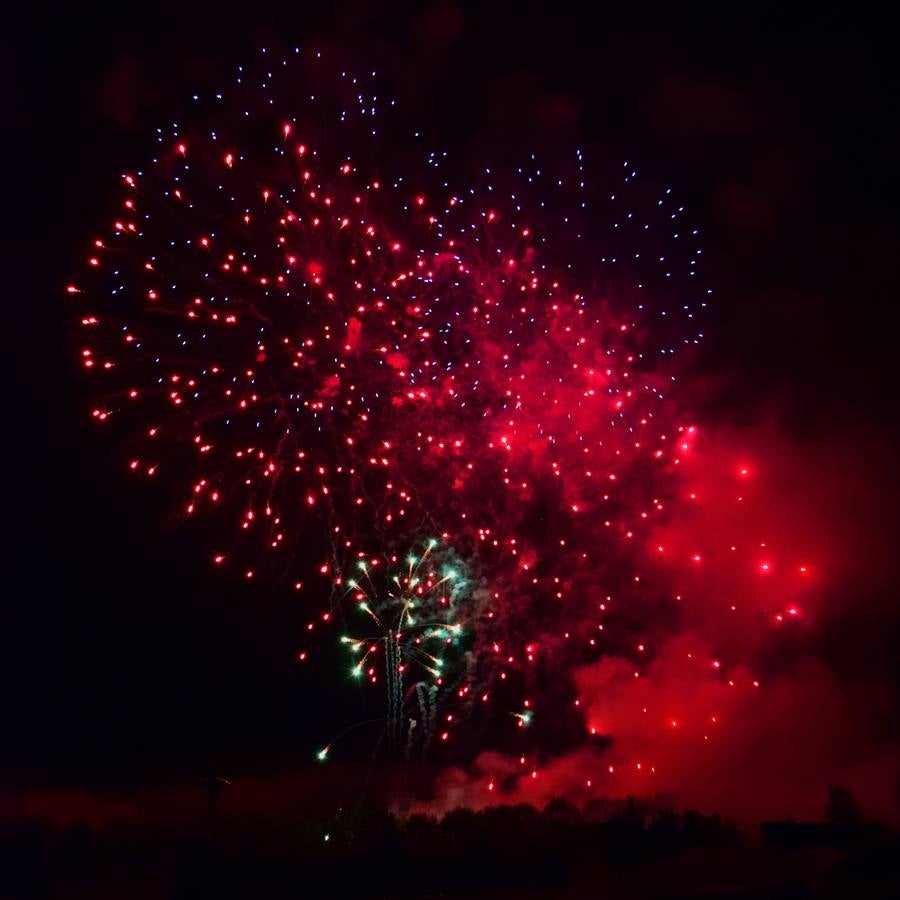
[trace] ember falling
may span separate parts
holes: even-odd
[[[453,146],[440,110],[406,108],[391,77],[352,53],[313,42],[295,49],[275,40],[214,84],[182,92],[154,130],[144,155],[126,155],[109,174],[109,210],[82,239],[78,259],[58,289],[68,352],[80,369],[73,407],[97,427],[79,430],[78,454],[104,454],[111,491],[134,495],[135,514],[179,562],[173,575],[207,596],[191,617],[235,617],[246,647],[232,638],[229,684],[240,683],[241,658],[275,657],[277,719],[291,719],[280,765],[315,768],[341,763],[405,768],[430,786],[425,809],[632,795],[671,795],[697,804],[756,815],[802,810],[821,796],[821,777],[841,778],[870,799],[895,780],[891,682],[848,674],[836,634],[868,637],[888,603],[867,586],[850,598],[858,568],[877,564],[883,511],[873,484],[885,460],[878,431],[842,420],[823,444],[792,434],[776,390],[754,403],[739,361],[747,348],[727,326],[736,291],[728,257],[708,263],[717,225],[693,207],[661,159],[647,164],[599,153],[576,135]],[[802,331],[802,305],[764,305],[765,332]]]

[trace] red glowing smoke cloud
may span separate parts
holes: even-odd
[[[779,816],[821,817],[827,784],[844,783],[858,795],[867,814],[892,820],[897,818],[898,737],[892,720],[898,697],[889,677],[892,617],[885,615],[882,594],[888,570],[892,497],[871,486],[889,473],[892,462],[859,431],[852,440],[808,441],[786,440],[772,422],[749,429],[721,430],[708,437],[715,449],[698,447],[697,474],[685,482],[696,502],[693,512],[656,531],[653,539],[682,551],[672,577],[685,611],[676,629],[661,630],[644,645],[653,662],[637,667],[629,657],[612,654],[573,673],[585,737],[580,747],[560,753],[515,755],[483,752],[470,767],[447,769],[435,785],[434,800],[419,809],[439,813],[455,806],[526,802],[539,806],[559,795],[580,804],[599,798],[649,797],[660,803],[725,813],[748,825]],[[868,666],[858,664],[859,646],[869,650]],[[881,524],[882,539],[872,540]]]

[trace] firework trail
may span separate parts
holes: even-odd
[[[378,679],[375,657],[381,651],[387,695],[388,746],[393,755],[397,754],[407,700],[417,700],[422,716],[421,729],[413,735],[420,723],[410,717],[406,748],[407,755],[411,752],[414,737],[423,742],[430,741],[437,690],[451,691],[465,664],[464,639],[475,623],[466,619],[478,611],[474,599],[475,587],[461,562],[451,550],[441,547],[435,538],[401,558],[357,560],[355,574],[343,582],[346,586],[344,599],[353,604],[368,626],[361,636],[342,636],[340,640],[353,653],[354,663],[351,672],[354,678],[367,678],[374,684]],[[411,680],[409,691],[404,685]]]

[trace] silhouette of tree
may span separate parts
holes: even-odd
[[[283,900],[381,896],[404,900],[426,896],[458,900],[464,897],[511,898],[613,896],[627,900],[655,896],[717,896],[723,882],[735,888],[727,897],[813,897],[825,864],[840,889],[826,896],[879,897],[900,896],[900,835],[863,822],[858,805],[846,787],[831,786],[826,814],[830,823],[775,823],[793,840],[744,847],[733,824],[719,816],[662,807],[652,801],[633,799],[598,802],[590,816],[565,800],[551,801],[543,811],[524,805],[457,810],[440,819],[419,815],[401,818],[379,805],[357,805],[326,817],[305,814],[271,819],[222,811],[214,841],[204,821],[178,827],[133,822],[96,827],[81,823],[62,828],[44,820],[0,824],[0,896],[25,900],[71,896],[118,900],[122,897],[166,896],[178,900],[215,896],[216,900]]]
[[[833,825],[847,827],[859,826],[863,821],[863,816],[860,806],[850,790],[843,785],[830,785],[828,789],[828,800],[825,807],[825,815],[826,821]]]

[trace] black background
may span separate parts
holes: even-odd
[[[577,109],[578,129],[675,183],[706,230],[720,284],[716,321],[701,363],[724,379],[716,402],[738,421],[774,405],[781,427],[815,443],[856,428],[887,448],[893,442],[897,418],[898,126],[894,54],[875,15],[773,10],[710,17],[676,3],[623,13],[619,5],[587,4],[300,4],[279,8],[262,4],[124,4],[21,11],[6,23],[4,130],[2,324],[9,368],[3,398],[5,586],[0,611],[0,780],[64,785],[149,780],[221,766],[261,768],[306,758],[336,719],[330,690],[292,661],[303,616],[215,578],[169,523],[164,500],[129,483],[113,466],[113,455],[91,426],[63,289],[108,206],[121,167],[143,156],[153,126],[198,83],[215,84],[266,41],[333,43],[380,61],[399,82],[399,98],[443,128],[451,147],[500,132],[524,139],[558,110]]]

